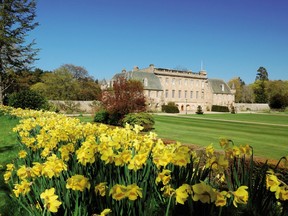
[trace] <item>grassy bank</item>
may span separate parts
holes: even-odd
[[[288,116],[277,116],[265,114],[262,115],[258,114],[238,114],[234,115],[230,114],[211,114],[207,115],[167,116],[155,115],[155,131],[160,137],[179,141],[186,144],[193,144],[201,146],[206,146],[213,143],[216,149],[218,148],[218,142],[220,137],[225,137],[231,139],[237,144],[248,144],[254,147],[255,155],[267,158],[276,159],[288,154],[287,148],[288,146],[287,136],[288,128]]]
[[[8,197],[9,191],[9,190],[4,182],[3,176],[6,169],[6,164],[11,162],[11,161],[17,157],[18,150],[17,145],[17,140],[16,133],[12,132],[12,128],[18,123],[18,119],[5,116],[0,116],[0,215],[9,215],[10,211],[12,216],[15,209],[16,208],[10,207],[13,206],[11,199]]]

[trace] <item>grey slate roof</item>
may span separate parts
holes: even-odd
[[[159,79],[154,73],[144,72],[140,70],[136,70],[138,71],[132,71],[120,73],[116,74],[112,79],[116,79],[119,76],[125,76],[127,80],[128,79],[133,79],[138,80],[142,82],[145,90],[156,90],[161,91],[163,90]],[[147,86],[144,85],[144,81],[145,77],[147,80]]]
[[[208,79],[208,82],[211,88],[213,93],[216,94],[231,94],[231,90],[229,86],[224,81],[220,79]]]

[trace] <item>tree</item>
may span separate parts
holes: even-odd
[[[37,83],[31,87],[31,89],[40,93],[47,98],[53,100],[77,100],[78,93],[80,89],[79,83],[78,82],[73,76],[66,68],[60,67],[61,68],[57,69],[51,73],[47,73],[42,76],[42,83],[44,84],[38,83]]]
[[[79,66],[76,66],[72,64],[65,64],[59,68],[65,68],[72,74],[74,78],[79,79],[92,78],[89,75],[88,71],[83,67]]]
[[[268,81],[269,80],[268,77],[268,73],[266,69],[267,68],[265,68],[261,66],[257,71],[257,73],[255,81],[258,80],[264,81]]]
[[[120,120],[128,113],[133,113],[142,112],[146,110],[146,106],[143,85],[141,81],[135,80],[127,80],[123,77],[118,77],[113,84],[113,88],[109,90],[104,91],[102,95],[102,102],[104,107],[108,112],[110,116],[110,119],[114,120],[113,124],[120,124]]]
[[[236,91],[235,96],[235,101],[236,103],[243,102],[242,100],[243,98],[243,87],[245,86],[245,82],[239,77],[238,77],[231,79],[228,83],[229,87],[233,89],[233,87]]]
[[[28,44],[26,41],[26,37],[28,32],[34,29],[38,24],[38,23],[34,21],[36,16],[36,0],[0,0],[0,29],[0,96],[0,104],[3,104],[4,93],[10,85],[9,78],[7,75],[8,71],[12,69],[16,71],[27,68],[36,60],[37,49],[33,49],[35,42],[34,40]]]
[[[80,88],[77,95],[77,99],[80,100],[88,101],[91,100],[101,100],[101,89],[99,84],[91,78],[84,78],[86,79],[82,79],[78,80],[78,82],[80,86]]]
[[[267,103],[268,101],[268,97],[266,91],[266,85],[269,79],[268,78],[268,74],[267,70],[263,67],[259,67],[259,68],[257,71],[257,73],[255,81],[253,85],[253,89],[255,97],[255,102],[258,103]]]

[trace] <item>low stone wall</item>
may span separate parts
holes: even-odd
[[[67,113],[81,113],[79,112],[93,114],[97,108],[97,103],[100,103],[96,101],[68,101],[52,100],[48,101],[52,103],[59,109],[60,109],[60,112]]]
[[[270,108],[268,104],[263,104],[247,103],[235,103],[236,112],[237,111],[262,111],[266,111],[270,110]]]

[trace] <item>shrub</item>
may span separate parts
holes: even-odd
[[[124,118],[122,122],[124,127],[126,123],[127,123],[133,126],[138,125],[142,126],[144,128],[143,131],[147,131],[152,130],[155,123],[154,119],[152,115],[148,113],[143,113],[144,112],[140,113],[133,113],[127,114]]]
[[[288,95],[283,95],[278,93],[278,94],[273,95],[270,99],[269,103],[269,107],[272,109],[285,109],[286,106],[288,106]]]
[[[174,102],[170,102],[166,105],[162,105],[162,112],[171,113],[179,113],[179,110],[177,106],[176,106]]]
[[[8,105],[12,107],[26,109],[40,110],[41,109],[47,110],[49,107],[48,101],[46,100],[44,96],[43,96],[38,93],[31,90],[24,90],[24,91],[12,93],[8,98]]]
[[[204,113],[201,106],[199,104],[197,108],[196,114],[203,114]]]
[[[103,123],[107,124],[109,119],[109,113],[105,110],[101,110],[97,112],[94,117],[94,122]]]
[[[231,106],[231,114],[235,114],[236,113],[235,108],[234,106]]]
[[[229,112],[229,108],[227,106],[213,105],[212,106],[212,110],[210,111],[219,112]]]

